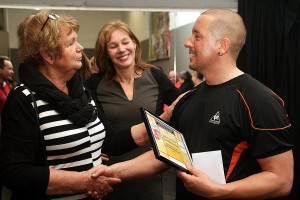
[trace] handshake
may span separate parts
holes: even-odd
[[[113,191],[113,185],[115,185],[121,183],[121,179],[117,177],[117,176],[113,170],[113,168],[105,165],[100,165],[93,168],[86,172],[88,174],[86,183],[87,183],[85,188],[84,191],[86,195],[95,199],[99,199],[107,195]]]

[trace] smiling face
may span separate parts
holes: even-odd
[[[188,37],[184,44],[186,48],[189,48],[190,60],[189,67],[193,70],[200,72],[202,71],[213,62],[217,55],[217,46],[216,44],[217,42],[208,27],[209,23],[213,20],[211,16],[201,15],[197,20],[193,26],[192,35]]]
[[[130,67],[134,68],[135,64],[135,53],[136,45],[126,32],[120,30],[116,30],[111,33],[110,41],[107,44],[107,49],[109,56],[115,67],[121,69],[130,68]]]
[[[70,72],[74,73],[79,69],[81,68],[82,64],[81,59],[82,61],[82,55],[83,47],[78,43],[77,38],[77,34],[75,31],[68,29],[70,28],[64,28],[62,32],[61,57],[59,58],[54,60],[53,67],[54,65],[56,69],[62,73],[66,73]]]

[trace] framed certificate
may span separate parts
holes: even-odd
[[[187,164],[192,165],[192,160],[184,138],[182,134],[174,128],[154,114],[144,108],[140,108],[143,118],[149,137],[150,142],[153,148],[154,153],[156,158],[180,170],[188,172],[187,168]]]

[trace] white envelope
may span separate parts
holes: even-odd
[[[226,182],[224,172],[222,157],[220,149],[216,151],[211,151],[207,152],[195,153],[192,154],[193,162],[193,166],[199,169],[205,173],[215,182],[221,184],[226,184]]]

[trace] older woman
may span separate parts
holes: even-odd
[[[24,62],[19,68],[19,77],[21,84],[14,89],[9,95],[2,114],[3,130],[1,138],[0,165],[0,177],[3,184],[12,190],[12,199],[89,199],[85,194],[89,191],[95,191],[94,198],[99,198],[112,191],[112,185],[119,183],[120,179],[101,176],[96,179],[90,176],[98,169],[107,167],[102,165],[101,155],[102,147],[107,153],[119,155],[147,142],[145,127],[141,124],[121,130],[116,134],[111,134],[112,130],[103,113],[90,94],[83,86],[81,80],[76,72],[81,66],[83,47],[77,42],[78,21],[71,16],[53,14],[49,11],[41,11],[27,17],[18,27],[19,47],[20,54]]]
[[[98,97],[98,101],[101,102],[107,117],[116,130],[120,130],[142,122],[142,119],[139,108],[144,106],[157,115],[162,114],[164,104],[170,105],[179,95],[179,90],[175,87],[162,70],[143,61],[141,57],[141,46],[137,37],[125,23],[119,20],[114,20],[105,24],[100,30],[95,47],[95,59],[100,72],[91,76],[87,81],[87,85],[93,92]],[[108,199],[153,200],[157,200],[162,199],[162,179],[159,174],[155,177],[131,181],[125,181],[118,185]],[[111,160],[109,164],[119,162],[133,158],[150,149],[150,145],[145,145],[134,150],[124,155],[110,158]]]

